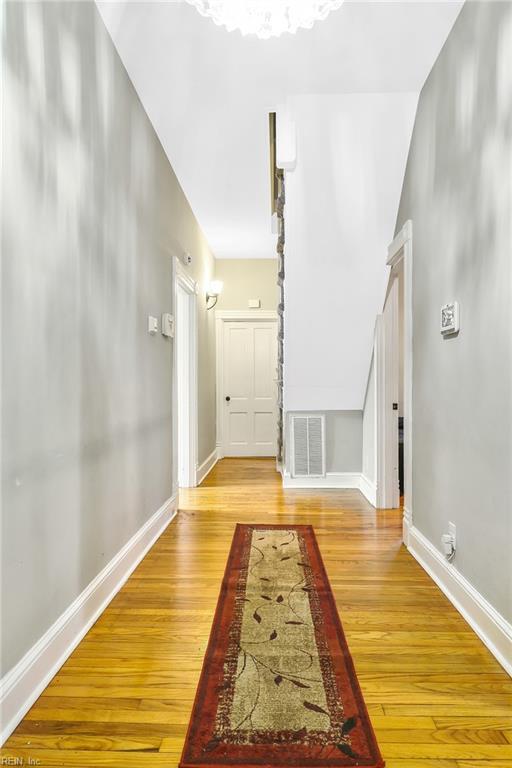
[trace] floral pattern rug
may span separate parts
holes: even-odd
[[[237,525],[181,762],[182,768],[211,765],[340,766],[358,765],[379,768],[383,765],[359,687],[315,537],[311,526]]]

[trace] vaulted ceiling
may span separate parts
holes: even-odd
[[[312,29],[266,41],[230,33],[201,16],[186,2],[105,2],[97,0],[97,5],[133,83],[216,257],[268,258],[274,256],[275,236],[271,233],[268,161],[268,113],[291,97],[306,94],[369,93],[418,93],[424,82],[463,4],[447,0],[432,2],[399,2],[350,0]]]

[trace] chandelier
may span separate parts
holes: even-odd
[[[311,28],[316,21],[325,19],[329,13],[342,5],[343,0],[186,0],[192,5],[204,16],[212,19],[216,24],[226,27],[228,31],[238,30],[244,35],[255,35],[262,39],[279,36],[285,32],[294,33],[300,28]]]

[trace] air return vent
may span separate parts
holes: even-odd
[[[316,477],[325,475],[325,465],[324,458],[325,454],[324,437],[325,432],[323,415],[295,415],[291,417],[293,454],[292,467],[292,477]]]

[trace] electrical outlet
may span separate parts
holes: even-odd
[[[454,550],[456,549],[456,526],[453,522],[449,522],[448,525],[448,532],[450,536],[452,541],[452,545]]]

